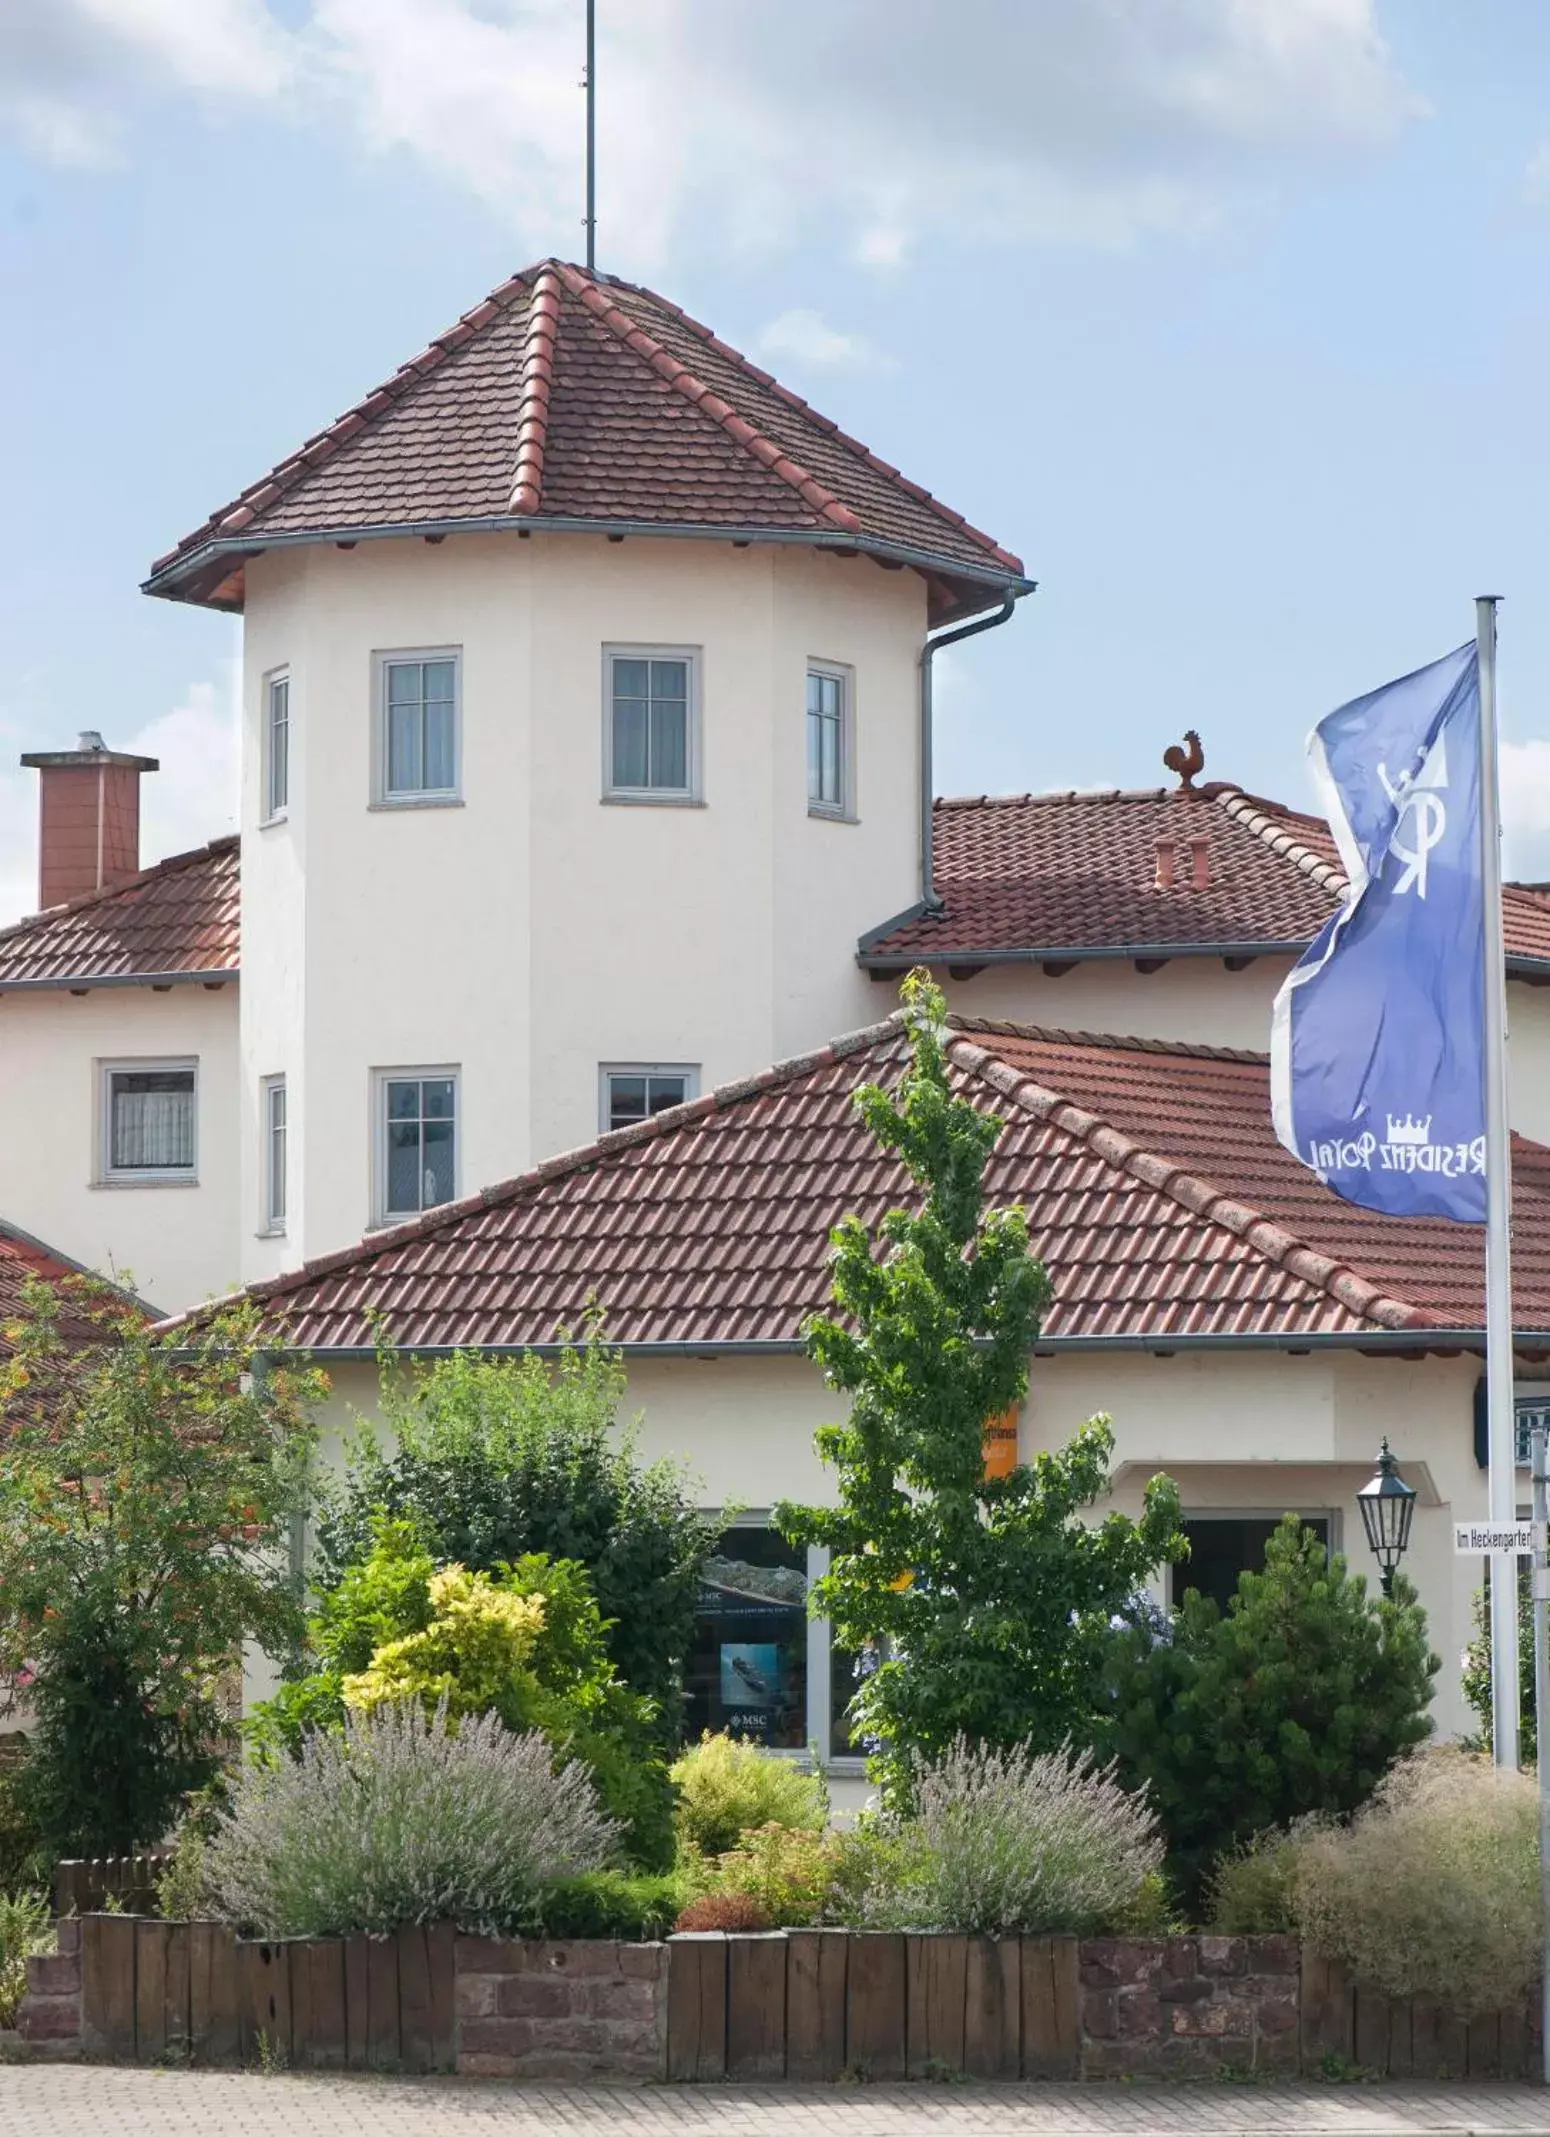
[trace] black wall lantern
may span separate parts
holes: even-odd
[[[1385,1436],[1374,1476],[1357,1494],[1368,1544],[1378,1561],[1383,1594],[1390,1597],[1395,1569],[1408,1548],[1416,1491],[1402,1479]]]

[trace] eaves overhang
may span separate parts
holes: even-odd
[[[240,612],[241,602],[211,600],[211,572],[267,550],[417,538],[439,542],[449,536],[486,533],[596,534],[612,538],[660,538],[806,547],[845,555],[861,553],[888,567],[916,569],[945,584],[1010,591],[1020,596],[1036,591],[1037,581],[987,561],[982,565],[869,535],[833,529],[771,529],[766,527],[533,514],[496,515],[265,533],[260,529],[212,539],[160,566],[140,587],[148,595]],[[968,592],[948,614],[970,613],[975,596]]]
[[[162,991],[179,986],[199,985],[212,989],[240,981],[240,967],[125,974],[68,974],[0,979],[0,996],[23,992],[52,991],[86,992],[106,988],[139,987]]]

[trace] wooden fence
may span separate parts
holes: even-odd
[[[318,2069],[378,2069],[422,2073],[455,2068],[454,1935],[450,1925],[401,1929],[391,1937],[246,1941],[225,1926],[91,1914],[82,1921],[82,2051],[104,2060],[220,2064],[274,2062],[277,2066]]]
[[[1395,2079],[1538,2079],[1542,2073],[1536,1997],[1526,2008],[1463,2019],[1428,1999],[1395,1999],[1353,1987],[1341,1966],[1304,1951],[1301,1982],[1301,2049],[1304,2072],[1316,2076],[1327,2057],[1340,2065]]]
[[[832,2079],[846,2073],[878,2080],[962,2073],[984,2079],[1075,2078],[1080,2064],[1078,1945],[1074,1938],[989,1938],[813,1930],[730,1936],[678,1936],[671,1941],[667,2018],[667,2075],[671,2080]]]
[[[54,1912],[59,1917],[100,1911],[110,1900],[127,1914],[150,1914],[158,1911],[156,1883],[165,1870],[171,1854],[168,1849],[152,1849],[133,1856],[61,1860],[56,1866],[54,1880]]]

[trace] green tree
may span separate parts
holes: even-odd
[[[57,1853],[118,1854],[161,1838],[183,1793],[211,1777],[224,1728],[217,1694],[250,1640],[277,1656],[292,1648],[302,1623],[289,1549],[292,1517],[304,1508],[312,1437],[307,1414],[325,1385],[313,1371],[259,1371],[254,1312],[237,1308],[173,1339],[154,1336],[118,1293],[84,1278],[60,1287],[30,1285],[21,1317],[5,1332],[13,1354],[0,1368],[0,1681],[36,1714],[31,1755],[18,1783],[46,1844]]]
[[[875,1746],[875,1772],[891,1801],[907,1794],[913,1758],[942,1755],[961,1732],[977,1742],[1048,1749],[1090,1736],[1111,1616],[1157,1564],[1181,1551],[1176,1489],[1163,1477],[1151,1481],[1139,1523],[1114,1512],[1097,1524],[1081,1518],[1106,1493],[1113,1438],[1103,1417],[1084,1425],[1069,1445],[995,1480],[984,1476],[984,1425],[1021,1399],[1050,1284],[1031,1251],[1022,1210],[983,1211],[985,1168],[1003,1123],[951,1092],[942,997],[926,974],[912,973],[902,989],[912,1056],[896,1096],[869,1085],[855,1099],[878,1143],[897,1156],[923,1192],[919,1209],[890,1211],[875,1242],[859,1218],[846,1218],[833,1233],[833,1294],[842,1317],[814,1317],[807,1346],[831,1386],[852,1398],[848,1422],[819,1429],[817,1451],[838,1477],[835,1507],[780,1506],[775,1517],[791,1541],[828,1547],[831,1570],[813,1586],[812,1609],[832,1619],[839,1647],[865,1654],[867,1671],[854,1704],[854,1727]]]
[[[1408,1582],[1396,1576],[1392,1601],[1375,1595],[1290,1514],[1271,1537],[1263,1573],[1245,1572],[1224,1616],[1212,1600],[1190,1590],[1167,1631],[1142,1622],[1117,1635],[1111,1651],[1111,1718],[1101,1743],[1133,1786],[1144,1783],[1169,1839],[1172,1864],[1188,1894],[1196,1891],[1217,1854],[1308,1813],[1345,1814],[1366,1801],[1395,1760],[1430,1734],[1428,1706],[1439,1662],[1428,1650],[1424,1615]]]
[[[534,1355],[507,1361],[462,1352],[411,1379],[385,1348],[380,1363],[380,1407],[391,1445],[368,1423],[359,1428],[347,1453],[345,1478],[320,1511],[316,1583],[326,1592],[371,1551],[380,1516],[407,1519],[436,1562],[488,1573],[535,1552],[585,1565],[605,1621],[608,1655],[625,1682],[654,1703],[664,1739],[676,1744],[682,1728],[682,1667],[690,1643],[702,1567],[716,1544],[720,1525],[700,1512],[685,1472],[669,1461],[639,1462],[633,1434],[616,1424],[626,1382],[620,1353],[601,1341],[594,1323],[580,1347],[566,1347],[553,1365]]]
[[[1493,1727],[1489,1585],[1491,1566],[1488,1562],[1486,1584],[1474,1594],[1472,1609],[1475,1632],[1464,1654],[1463,1690],[1480,1721],[1480,1742],[1485,1749],[1492,1747]],[[1537,1761],[1537,1718],[1535,1692],[1533,1608],[1527,1561],[1519,1561],[1518,1592],[1521,1756],[1526,1763]]]

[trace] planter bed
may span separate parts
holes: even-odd
[[[1462,2021],[1421,2000],[1398,2002],[1353,1989],[1338,1969],[1302,1951],[1295,1937],[995,1938],[825,1930],[673,1936],[666,1944],[471,1937],[440,1924],[375,1938],[248,1940],[220,1925],[101,1914],[60,1922],[60,1953],[32,1961],[19,2026],[24,2039],[90,2058],[519,2077],[761,2082],[947,2077],[1005,2080],[1199,2077],[1224,2072],[1290,2077],[1360,2069],[1383,2077],[1525,2078],[1538,2073],[1537,2011],[1521,2010]]]

